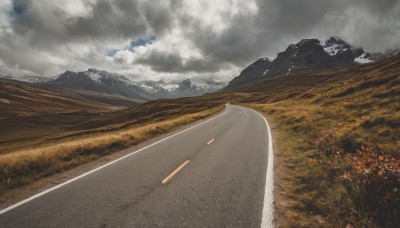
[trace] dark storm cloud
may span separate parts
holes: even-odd
[[[382,51],[387,48],[394,47],[400,47],[400,40],[397,35],[400,28],[400,1],[394,0],[385,0],[381,1],[369,0],[357,0],[351,1],[345,0],[327,1],[307,0],[299,1],[295,0],[263,1],[259,1],[260,11],[257,20],[257,27],[266,29],[261,29],[260,35],[270,42],[264,43],[266,53],[272,54],[268,50],[278,51],[277,49],[285,47],[289,42],[295,42],[302,38],[326,38],[329,36],[339,36],[357,46],[364,46],[367,50],[378,51]]]
[[[303,38],[318,38],[323,40],[331,36],[339,36],[357,46],[364,46],[367,50],[376,51],[383,51],[387,48],[400,48],[399,34],[400,12],[400,1],[390,0],[379,1],[369,0],[348,1],[344,0],[333,1],[317,0],[273,0],[259,0],[257,4],[259,8],[257,16],[245,11],[227,19],[230,25],[221,31],[215,32],[209,27],[202,27],[202,21],[197,20],[186,14],[179,18],[182,27],[186,28],[184,34],[186,38],[193,41],[207,59],[222,63],[228,62],[240,66],[244,65],[262,56],[275,57],[277,52],[283,51],[290,43],[297,42]]]
[[[83,56],[73,56],[71,55],[81,54],[80,50],[96,46],[102,47],[105,43],[125,42],[126,40],[137,39],[151,35],[161,35],[168,31],[173,24],[174,20],[167,1],[156,4],[151,4],[147,1],[135,0],[131,1],[119,0],[110,1],[104,0],[89,0],[85,1],[77,0],[44,1],[38,0],[33,1],[27,0],[12,0],[8,6],[6,0],[0,4],[1,19],[8,23],[0,24],[0,46],[0,62],[11,68],[17,66],[37,74],[51,74],[57,71],[64,70],[74,64],[74,60]],[[94,56],[85,56],[88,64]],[[49,56],[56,57],[49,60]]]
[[[191,72],[213,72],[218,71],[222,67],[224,67],[224,65],[218,62],[214,61],[208,61],[207,59],[191,58],[187,60],[183,60],[179,54],[180,53],[171,53],[156,51],[152,51],[149,55],[139,59],[136,63],[144,64],[150,66],[153,71],[160,72],[169,72],[167,73],[176,72],[182,73]]]
[[[13,7],[21,5],[26,8],[25,12],[18,15],[11,20],[12,27],[17,34],[22,35],[30,35],[30,40],[32,45],[38,45],[61,44],[65,42],[71,42],[94,39],[97,40],[118,38],[122,39],[140,36],[149,32],[152,33],[161,34],[171,26],[172,19],[169,10],[162,7],[157,4],[140,3],[139,1],[130,1],[120,0],[108,1],[102,0],[95,3],[82,3],[88,14],[71,18],[65,12],[57,8],[50,11],[39,2],[26,0],[13,0]]]
[[[232,72],[239,72],[241,68],[260,57],[275,57],[277,52],[283,51],[288,45],[303,38],[314,38],[325,39],[331,36],[338,36],[354,45],[363,47],[369,51],[384,51],[389,48],[400,48],[400,0],[352,0],[228,0],[219,2],[179,0],[150,1],[138,0],[60,0],[56,1],[34,0],[5,0],[0,2],[0,66],[5,65],[9,68],[21,69],[38,74],[50,75],[55,72],[83,67],[100,66],[108,70],[133,69],[140,65],[149,67],[153,72],[146,72],[150,75],[166,73],[194,73],[208,75],[230,67]],[[157,37],[154,43],[146,43],[146,51],[137,52],[129,48],[131,40],[146,39],[153,36]],[[111,59],[121,50],[131,53],[120,53],[117,59]]]
[[[186,37],[194,42],[199,49],[201,50],[205,57],[210,59],[214,62],[226,63],[227,62],[240,65],[247,62],[252,58],[261,54],[261,50],[257,47],[259,39],[257,36],[257,28],[254,27],[254,19],[249,15],[239,15],[230,19],[230,23],[228,27],[218,32],[212,31],[212,28],[202,28],[202,27],[199,21],[191,20],[187,18],[183,18],[183,25],[188,28],[186,31]],[[197,31],[203,31],[200,33]]]

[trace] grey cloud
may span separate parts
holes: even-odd
[[[0,61],[9,68],[19,68],[39,74],[50,74],[57,71],[72,70],[97,66],[107,69],[119,69],[118,61],[108,61],[98,52],[115,46],[105,46],[126,43],[133,39],[156,36],[158,42],[176,30],[183,36],[178,38],[192,45],[201,55],[184,60],[179,53],[179,47],[170,48],[163,52],[157,49],[151,50],[133,62],[131,68],[141,65],[149,66],[154,74],[163,73],[183,73],[192,72],[207,75],[218,74],[221,69],[234,68],[241,68],[260,57],[275,57],[277,52],[282,51],[291,43],[296,42],[303,38],[314,38],[325,39],[331,36],[338,36],[357,46],[362,46],[369,51],[384,51],[389,48],[400,48],[400,1],[396,0],[331,0],[257,0],[258,11],[255,15],[251,12],[239,8],[237,13],[222,15],[224,25],[223,29],[215,30],[212,24],[203,23],[208,17],[193,18],[184,4],[191,0],[167,0],[158,2],[138,0],[115,0],[81,1],[84,5],[84,15],[76,16],[66,15],[62,8],[53,7],[58,5],[52,1],[13,0],[15,4],[24,5],[14,13],[4,12],[9,20],[9,28],[3,28],[7,23],[0,22]],[[83,47],[91,50],[84,52],[75,51]],[[50,60],[48,56],[54,56],[61,61]],[[244,5],[249,1],[243,0]],[[205,10],[200,7],[197,11]]]
[[[349,1],[345,0],[327,1],[306,0],[300,1],[293,0],[267,1],[259,0],[260,11],[257,21],[257,28],[266,28],[261,30],[260,35],[266,38],[267,42],[264,43],[266,54],[273,55],[280,49],[281,50],[291,42],[295,42],[302,38],[309,38],[313,37],[323,39],[329,36],[339,36],[344,39],[357,46],[362,46],[371,51],[383,51],[388,48],[396,48],[400,47],[400,39],[396,38],[400,35],[400,26],[398,22],[400,21],[400,2],[395,0],[385,0],[381,1],[369,0],[361,0]]]
[[[254,19],[248,14],[238,14],[228,20],[230,24],[226,28],[219,32],[215,32],[211,27],[203,27],[202,22],[192,18],[188,15],[183,15],[180,19],[181,26],[185,28],[184,34],[187,40],[191,40],[207,59],[211,62],[224,64],[229,63],[240,65],[246,63],[251,59],[261,54],[259,47],[257,47],[257,30],[254,26]]]
[[[80,17],[76,17],[68,18],[62,10],[57,8],[52,8],[43,1],[13,0],[13,4],[10,8],[10,17],[9,17],[11,33],[7,33],[0,37],[0,59],[9,66],[19,65],[23,68],[38,74],[45,74],[63,68],[70,67],[72,64],[65,64],[61,66],[48,65],[48,59],[41,57],[43,53],[48,53],[63,57],[66,62],[83,57],[79,56],[71,57],[69,53],[61,53],[62,49],[66,50],[68,46],[99,46],[104,45],[104,42],[124,42],[136,38],[152,35],[160,36],[172,26],[174,18],[169,9],[169,4],[151,4],[145,1],[133,1],[117,0],[113,1],[101,0],[97,1],[93,4],[88,1],[83,1],[87,15]],[[12,13],[12,10],[17,6],[21,6],[25,9],[20,12]],[[89,56],[84,56],[86,63],[90,63],[93,57]],[[45,65],[48,68],[54,69],[45,69]]]
[[[137,59],[137,63],[146,65],[150,66],[152,70],[159,72],[177,72],[181,73],[192,72],[212,72],[220,70],[225,65],[218,62],[212,61],[208,61],[207,59],[191,58],[187,60],[183,60],[179,54],[180,53],[170,53],[158,51],[152,51],[150,54],[138,60]]]
[[[135,37],[139,37],[151,32],[161,34],[170,27],[173,20],[168,9],[168,5],[143,3],[138,1],[129,1],[121,0],[109,1],[101,0],[93,4],[85,3],[89,16],[85,17],[77,17],[66,21],[61,10],[49,10],[43,6],[43,2],[39,1],[32,1],[24,0],[27,8],[25,13],[16,16],[11,23],[12,27],[17,34],[31,36],[30,40],[32,45],[38,45],[61,44],[67,42],[89,41],[92,39],[98,40],[111,39],[129,39]],[[22,0],[13,0],[20,2]]]
[[[137,59],[137,63],[148,65],[155,71],[159,71],[172,72],[178,71],[182,66],[182,60],[178,53],[169,53],[156,51],[152,51],[149,55],[145,57],[138,60]]]

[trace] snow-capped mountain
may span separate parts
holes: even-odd
[[[161,80],[159,81],[143,81],[138,84],[145,89],[150,93],[155,95],[159,97],[168,98],[186,97],[202,95],[202,94],[214,92],[223,88],[227,85],[221,82],[217,82],[211,79],[204,80],[194,83],[189,79],[181,81],[176,81],[166,82]]]
[[[104,71],[98,70],[93,68],[89,68],[88,71],[84,72],[82,72],[93,80],[100,83],[107,84],[112,84],[116,82],[118,83],[122,83],[125,85],[137,85],[137,84],[131,81],[131,80],[124,76],[116,73],[111,73]]]
[[[321,45],[324,49],[324,51],[334,58],[339,62],[343,61],[347,64],[349,61],[350,63],[354,56],[354,62],[362,64],[369,63],[374,61],[369,53],[365,52],[362,48],[353,47],[344,41],[339,38],[335,37],[331,37],[323,43],[321,43]]]
[[[228,84],[227,88],[234,88],[246,85],[269,78],[287,76],[292,74],[311,70],[331,68],[343,66],[349,66],[370,63],[385,57],[389,57],[390,55],[381,56],[377,54],[374,55],[367,52],[362,48],[358,47],[354,47],[341,39],[336,37],[332,37],[327,40],[322,42],[317,39],[304,39],[297,43],[289,45],[285,51],[278,53],[276,58],[272,61],[266,58],[262,58],[251,64],[246,68]]]
[[[144,89],[124,76],[117,74],[107,72],[94,69],[88,69],[87,71],[79,72],[66,71],[65,73],[59,75],[55,79],[41,84],[51,89],[55,89],[72,90],[80,92],[93,92],[101,94],[110,94],[143,100],[149,100],[155,98]]]
[[[7,79],[20,81],[34,83],[44,82],[49,80],[49,78],[38,76],[26,75],[18,77],[16,77],[9,75],[0,75],[0,79],[1,78]]]
[[[226,85],[212,80],[206,80],[202,81],[198,84],[194,84],[188,79],[180,82],[176,81],[169,82],[161,81],[145,81],[135,82],[122,75],[94,69],[88,69],[87,71],[79,72],[66,71],[62,74],[55,76],[52,80],[45,82],[39,84],[43,87],[54,89],[71,90],[81,92],[93,92],[103,94],[110,94],[143,100],[150,100],[162,98],[173,98],[194,96],[201,95],[205,93],[214,92],[222,88]]]
[[[370,53],[370,58],[374,60],[377,60],[386,58],[396,55],[400,53],[400,49],[389,49],[384,52],[382,53]]]

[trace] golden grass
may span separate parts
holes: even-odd
[[[0,102],[6,104],[11,104],[11,103],[8,99],[4,99],[0,98]]]
[[[221,110],[214,105],[229,102],[250,107],[260,111],[274,121],[279,152],[276,159],[281,161],[281,166],[277,167],[278,182],[278,200],[276,206],[279,216],[277,224],[283,227],[336,227],[351,224],[359,227],[384,225],[394,221],[383,222],[378,220],[377,214],[358,202],[360,198],[360,189],[355,185],[350,185],[329,176],[319,167],[308,162],[318,154],[317,149],[309,145],[307,140],[311,134],[321,135],[332,133],[336,135],[338,145],[351,152],[363,143],[368,142],[374,145],[380,145],[395,157],[400,158],[400,64],[400,55],[385,61],[349,69],[339,69],[314,73],[294,75],[266,81],[241,91],[226,91],[195,98],[172,100],[163,100],[142,105],[136,111],[132,110],[118,112],[118,118],[97,118],[95,123],[87,122],[81,136],[70,137],[53,145],[38,143],[39,149],[22,149],[16,152],[0,155],[0,174],[3,191],[27,183],[32,180],[82,164],[103,155],[138,143],[200,118],[210,115]],[[93,126],[101,130],[88,135]],[[347,167],[342,164],[335,164],[340,171]],[[213,109],[205,111],[208,107]],[[130,120],[121,123],[125,119]]]
[[[222,110],[223,106],[219,106],[211,109],[194,113],[188,114],[154,123],[150,123],[117,131],[104,133],[99,133],[94,135],[71,138],[64,142],[43,146],[39,148],[20,150],[14,153],[0,154],[0,174],[2,186],[0,190],[0,194],[10,189],[30,183],[32,180],[71,168],[95,159],[108,153],[132,146],[149,139],[200,119],[205,118],[213,114]]]
[[[314,75],[301,75],[268,81],[242,92],[236,94],[236,98],[233,103],[241,104],[260,111],[275,123],[276,129],[277,145],[279,152],[277,160],[282,159],[282,167],[276,167],[278,178],[278,200],[276,206],[279,215],[278,226],[285,227],[343,227],[350,223],[356,227],[375,226],[389,226],[398,219],[392,216],[394,211],[374,211],[363,198],[360,185],[346,182],[338,178],[332,178],[320,167],[309,162],[317,156],[318,151],[307,142],[311,134],[322,135],[331,133],[335,136],[337,145],[349,152],[353,152],[364,143],[379,145],[398,159],[400,158],[400,73],[400,65],[396,59],[391,62],[378,63],[344,71],[329,73],[318,73],[318,83],[309,83],[315,79]],[[345,164],[335,163],[339,173],[348,168]]]

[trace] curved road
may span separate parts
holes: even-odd
[[[0,211],[0,227],[261,227],[271,227],[273,210],[272,203],[272,142],[265,119],[255,111],[238,106],[227,105],[226,111],[207,121],[151,145],[70,181],[31,198],[23,202]]]

